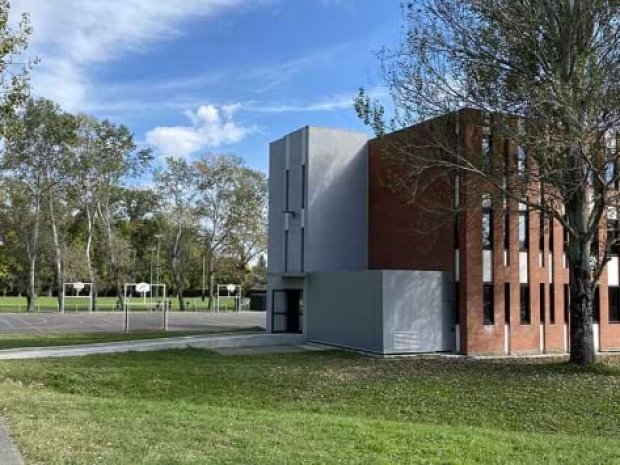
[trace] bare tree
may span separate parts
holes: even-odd
[[[416,142],[404,132],[393,138],[386,148],[400,173],[398,187],[409,191],[413,200],[439,173],[452,179],[457,172],[462,182],[480,188],[470,198],[479,208],[483,192],[523,203],[566,228],[569,240],[567,258],[570,277],[570,309],[571,361],[584,366],[596,362],[592,326],[595,289],[619,235],[598,234],[608,214],[618,209],[620,173],[617,138],[620,122],[620,2],[605,0],[415,0],[403,2],[407,28],[400,48],[381,52],[383,68],[395,110],[393,119],[386,123],[384,107],[362,91],[356,102],[358,115],[379,134],[433,118],[423,142]],[[481,150],[476,153],[462,149],[439,128],[441,120],[435,118],[464,107],[471,107],[492,116],[490,125],[498,140],[511,141],[517,149],[517,161],[505,163],[493,158],[502,151]]]

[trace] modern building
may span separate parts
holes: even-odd
[[[480,197],[480,208],[467,208],[447,220],[432,214],[466,197],[466,182],[438,183],[412,203],[408,197],[388,186],[384,145],[404,135],[423,138],[429,126],[423,123],[380,139],[368,140],[366,134],[307,126],[271,144],[270,160],[268,331],[303,333],[308,341],[382,354],[449,352],[468,354],[517,354],[562,353],[568,349],[568,275],[564,248],[565,234],[558,221],[547,221],[517,201],[496,202]],[[620,350],[620,270],[618,257],[613,257],[602,277],[596,298],[595,343],[600,351]],[[495,137],[482,113],[467,109],[443,117],[440,122],[454,137],[454,142],[472,151],[499,150],[509,160],[518,159],[518,147]]]

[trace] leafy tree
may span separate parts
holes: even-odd
[[[523,149],[519,156],[527,157],[527,171],[518,163],[503,164],[501,151],[492,152],[490,164],[487,158],[458,149],[429,124],[429,136],[422,146],[403,133],[389,144],[389,154],[401,175],[398,185],[407,189],[414,197],[437,178],[436,173],[460,174],[463,183],[522,204],[565,228],[569,238],[567,258],[570,276],[570,319],[571,361],[584,366],[595,362],[592,326],[595,288],[620,235],[607,236],[598,233],[607,216],[617,210],[620,175],[617,139],[620,117],[620,2],[605,0],[416,0],[403,3],[407,26],[400,49],[383,51],[381,56],[387,84],[393,98],[395,116],[390,123],[385,121],[383,106],[362,92],[357,101],[359,116],[381,136],[389,128],[396,129],[467,106],[486,112],[494,118],[491,124],[497,140],[509,140]],[[479,208],[482,192],[471,196]]]
[[[151,151],[146,149],[137,150],[132,134],[126,126],[112,123],[106,120],[96,121],[86,119],[82,135],[84,142],[84,150],[80,153],[79,166],[83,172],[79,180],[78,186],[81,190],[87,212],[89,236],[87,248],[88,260],[91,261],[91,250],[95,227],[98,223],[105,245],[104,252],[110,278],[120,303],[123,304],[123,280],[127,272],[127,263],[125,255],[129,249],[125,239],[119,238],[116,226],[116,215],[122,196],[123,185],[127,178],[139,175],[147,168],[152,158]],[[91,274],[95,272],[91,264]]]
[[[39,250],[41,227],[44,211],[47,207],[52,226],[55,254],[54,262],[59,292],[62,288],[62,247],[60,233],[58,227],[58,209],[59,193],[65,177],[63,161],[68,159],[74,134],[74,118],[64,112],[54,103],[44,99],[28,101],[24,109],[13,121],[10,136],[6,138],[2,161],[3,169],[3,186],[6,192],[5,199],[9,200],[4,210],[7,215],[20,215],[10,222],[23,242],[28,266],[28,285],[27,289],[28,311],[34,311],[37,297],[36,276],[36,268]]]
[[[197,219],[195,202],[198,194],[196,170],[183,159],[166,158],[166,168],[155,171],[155,181],[162,200],[162,217],[161,228],[168,251],[168,260],[179,303],[179,310],[185,311],[184,291],[185,287],[185,273],[189,256],[188,249],[190,235],[195,228]]]

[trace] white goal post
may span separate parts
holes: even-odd
[[[67,282],[63,283],[62,304],[59,309],[59,313],[64,313],[66,304],[66,298],[68,297],[74,299],[88,299],[88,307],[89,313],[93,313],[93,287],[91,282],[83,282],[80,281],[76,282]],[[73,289],[75,291],[75,295],[67,295],[67,288]],[[81,294],[87,288],[87,294]]]
[[[161,290],[161,294],[159,291],[155,297],[155,303],[158,308],[161,303],[163,314],[163,330],[168,331],[168,304],[165,284],[152,284],[141,282],[143,283],[125,283],[124,288],[123,300],[124,312],[124,330],[129,332],[129,313],[133,292],[137,293],[142,295],[143,304],[146,304],[147,294],[149,294],[150,302],[153,302],[153,289]]]
[[[217,312],[220,312],[220,299],[221,289],[225,289],[227,293],[227,298],[233,298],[235,302],[235,308],[238,313],[241,309],[242,299],[242,295],[241,291],[242,289],[240,285],[232,284],[217,284],[217,301],[216,308]]]

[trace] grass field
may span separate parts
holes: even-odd
[[[0,313],[4,313],[25,312],[27,303],[25,297],[0,297]],[[67,297],[65,301],[66,312],[88,311],[88,299],[83,298]],[[58,300],[54,297],[49,297],[41,296],[37,298],[37,311],[44,312],[54,312],[58,311]],[[145,303],[143,299],[139,297],[133,297],[130,301],[130,307],[132,311],[146,310],[154,307],[156,303],[147,298]],[[186,298],[187,311],[208,311],[208,304],[207,300],[204,301],[200,298]],[[117,300],[113,297],[98,297],[97,302],[99,311],[112,311],[116,309]],[[235,310],[235,306],[236,302],[233,298],[223,297],[220,300],[220,309],[227,311]],[[171,305],[171,310],[176,311],[179,307],[179,303],[176,297],[169,298]]]
[[[81,333],[59,334],[0,334],[0,350],[27,347],[42,347],[65,346],[85,344],[139,340],[177,337],[214,334],[231,333],[264,332],[264,328],[257,327],[253,328],[220,328],[212,330],[178,331],[173,332],[153,331],[141,331],[102,333]]]
[[[57,360],[0,363],[0,405],[8,419],[17,442],[29,465],[130,464],[134,465],[261,464],[613,464],[620,463],[620,365],[602,366],[583,372],[566,365],[488,363],[453,360],[382,360],[335,352],[247,357],[224,357],[200,350],[157,353],[144,353]]]

